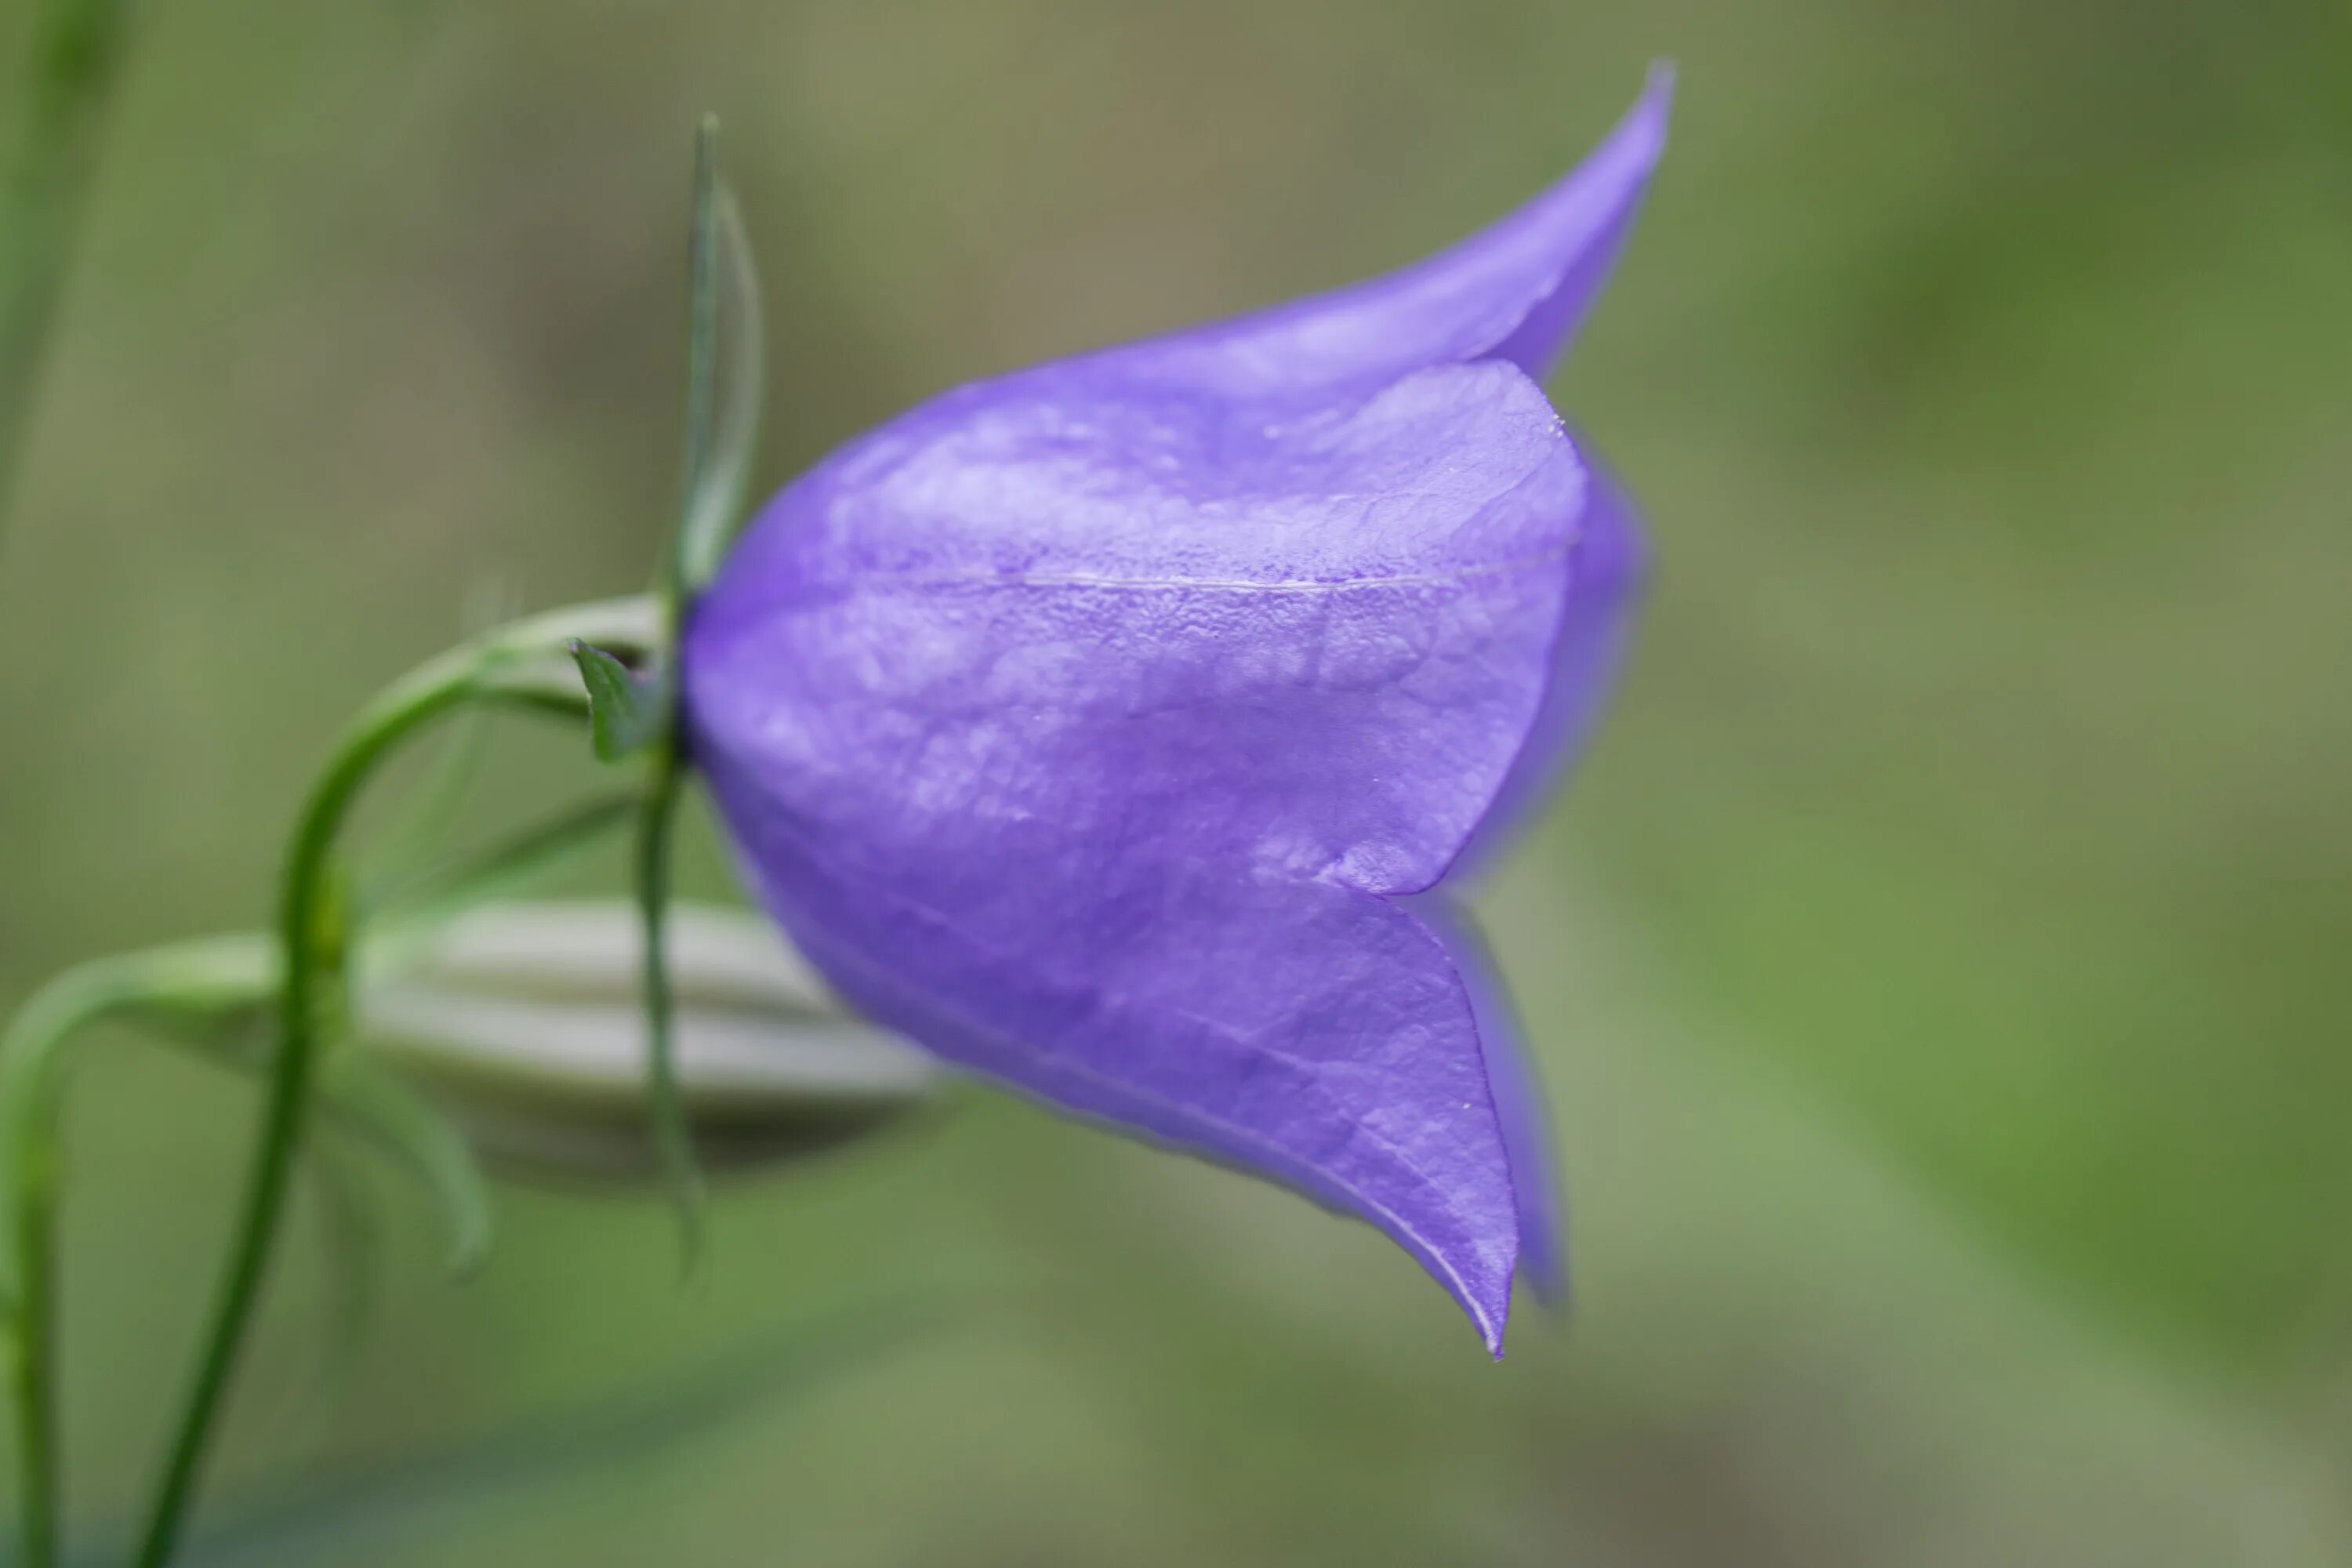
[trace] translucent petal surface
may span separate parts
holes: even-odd
[[[1557,1278],[1557,1206],[1539,1096],[1475,939],[1433,888],[1555,775],[1596,693],[1634,548],[1630,510],[1594,506],[1587,467],[1535,382],[1598,289],[1664,134],[1662,81],[1580,172],[1492,230],[1394,278],[1223,325],[1057,363],[946,395],[841,450],[784,492],[755,524],[696,612],[684,649],[692,743],[759,895],[836,987],[882,1022],[968,1067],[1067,1109],[1267,1174],[1382,1227],[1451,1289],[1498,1352],[1516,1268]]]
[[[1599,716],[1623,654],[1647,568],[1647,550],[1630,499],[1603,469],[1588,473],[1587,493],[1569,562],[1569,598],[1551,655],[1550,679],[1536,722],[1499,795],[1447,877],[1457,882],[1473,878],[1491,865],[1558,788]]]
[[[1444,946],[1471,1002],[1514,1191],[1519,1243],[1518,1270],[1546,1304],[1564,1307],[1569,1292],[1562,1186],[1543,1088],[1511,1000],[1475,920],[1441,888],[1409,900],[1413,912]]]

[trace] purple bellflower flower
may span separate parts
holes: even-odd
[[[1538,384],[1574,335],[1622,244],[1664,138],[1671,84],[1662,71],[1634,110],[1573,174],[1496,226],[1419,265],[1352,289],[950,391],[837,451],[776,497],[747,533],[693,615],[682,652],[689,742],[758,896],[839,991],[875,1018],[965,1068],[1066,1110],[1271,1177],[1383,1229],[1454,1295],[1498,1356],[1516,1271],[1549,1294],[1563,1284],[1556,1176],[1532,1069],[1456,890],[1557,781],[1606,686],[1642,567],[1630,505],[1571,439]]]

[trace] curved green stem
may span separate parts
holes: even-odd
[[[76,1030],[121,1005],[123,983],[115,964],[101,961],[68,972],[49,984],[20,1012],[0,1044],[0,1072],[24,1087],[7,1097],[13,1121],[7,1131],[14,1223],[10,1257],[11,1383],[18,1439],[20,1541],[26,1568],[53,1568],[57,1555],[60,1480],[58,1451],[55,1336],[56,1282],[52,1195],[58,1165],[55,1109],[59,1079],[54,1068],[62,1045]]]
[[[9,1205],[0,1222],[0,1293],[10,1331],[12,1395],[18,1437],[20,1536],[26,1568],[51,1568],[58,1552],[60,1485],[57,1411],[55,1194],[59,1166],[58,1105],[63,1087],[64,1046],[79,1030],[111,1014],[142,1011],[210,1011],[265,995],[272,974],[249,943],[211,941],[91,961],[53,978],[25,1005],[0,1037],[0,1148],[5,1148]]]
[[[373,769],[404,740],[432,721],[473,701],[536,697],[503,680],[508,670],[585,636],[628,644],[644,617],[638,601],[622,601],[535,617],[431,661],[385,690],[352,724],[304,806],[283,873],[278,931],[286,962],[277,1005],[278,1038],[242,1215],[197,1366],[133,1562],[141,1568],[163,1568],[177,1545],[227,1385],[239,1356],[281,1222],[324,1021],[338,1000],[345,952],[334,892],[334,847],[343,824]]]
[[[5,519],[84,195],[93,170],[105,105],[123,55],[131,0],[47,0],[35,26],[16,140],[0,199],[0,519]]]
[[[331,882],[334,841],[367,776],[394,744],[425,722],[477,696],[476,673],[458,669],[439,679],[400,691],[364,715],[312,794],[299,821],[281,887],[278,934],[287,964],[279,993],[277,1055],[241,1219],[200,1362],[135,1560],[148,1568],[160,1568],[173,1554],[227,1382],[236,1364],[275,1242],[307,1104],[323,1005],[341,969],[341,933],[335,929]]]

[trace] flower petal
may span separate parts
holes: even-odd
[[[1440,889],[1408,900],[1408,906],[1445,947],[1471,1000],[1513,1184],[1520,1245],[1518,1268],[1546,1306],[1564,1307],[1569,1296],[1563,1189],[1544,1090],[1513,1004],[1475,919]]]
[[[1188,385],[1230,396],[1275,397],[1391,378],[1413,367],[1496,356],[1542,380],[1575,335],[1624,244],[1648,179],[1664,148],[1674,74],[1661,65],[1633,109],[1573,173],[1510,216],[1420,264],[1374,280],[1203,328],[1106,352],[1092,362],[1161,384]]]
[[[753,530],[699,616],[687,656],[700,725],[724,752],[760,725],[768,766],[807,787],[838,769],[887,768],[849,786],[859,811],[885,809],[869,793],[887,779],[899,835],[919,821],[950,837],[974,831],[971,814],[1043,800],[1074,828],[1123,843],[1119,811],[1151,826],[1158,850],[1303,878],[1329,872],[1370,891],[1416,892],[1444,872],[1492,804],[1548,688],[1584,482],[1581,464],[1539,391],[1513,367],[1494,363],[1419,371],[1360,401],[1293,411],[1277,426],[1233,405],[1017,377],[918,411],[846,450],[787,491]]]
[[[725,768],[711,776],[762,898],[845,995],[870,1016],[970,1068],[1067,1110],[1268,1176],[1378,1226],[1423,1263],[1466,1310],[1491,1351],[1500,1354],[1519,1228],[1508,1163],[1470,997],[1445,949],[1416,918],[1388,900],[1330,883],[1235,881],[1203,869],[1156,861],[1107,886],[1028,857],[983,912],[923,902],[940,889],[879,882],[802,831],[755,782]]]
[[[1429,888],[1457,857],[1522,753],[1551,681],[1585,473],[1540,391],[1507,363],[1422,369],[1366,395],[1283,413],[1043,374],[997,383],[921,409],[832,459],[780,498],[701,605],[687,636],[687,697],[697,753],[764,900],[836,985],[881,1020],[952,1058],[1051,1100],[1263,1172],[1381,1225],[1455,1293],[1491,1342],[1500,1332],[1520,1231],[1473,997],[1444,943],[1392,898]]]
[[[1446,879],[1458,886],[1481,875],[1545,805],[1576,759],[1602,709],[1630,637],[1647,568],[1647,549],[1632,500],[1604,468],[1590,465],[1586,474],[1586,493],[1569,561],[1569,597],[1552,654],[1549,684],[1528,741],[1494,803]]]
[[[696,610],[684,646],[688,731],[759,895],[843,994],[935,1051],[1058,1105],[1270,1175],[1387,1230],[1459,1299],[1497,1354],[1517,1267],[1548,1292],[1559,1287],[1558,1185],[1534,1073],[1475,929],[1442,889],[1517,826],[1575,750],[1619,644],[1641,557],[1631,507],[1592,480],[1535,383],[1573,334],[1621,245],[1664,138],[1669,83],[1662,72],[1632,114],[1575,174],[1515,215],[1415,268],[1318,299],[950,392],[837,453],[777,499]]]

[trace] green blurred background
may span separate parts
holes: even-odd
[[[372,1336],[347,1374],[322,1374],[340,1276],[316,1226],[297,1225],[220,1468],[225,1495],[331,1457],[354,1464],[683,1376],[750,1337],[885,1300],[951,1302],[950,1327],[591,1474],[396,1529],[357,1522],[310,1559],[358,1564],[2336,1564],[2352,1560],[2352,7],[2310,4],[1384,0],[1087,5],[1025,0],[147,2],[0,574],[0,1005],[79,956],[261,919],[291,807],[341,717],[381,681],[457,636],[478,584],[541,606],[642,583],[674,490],[688,129],[716,108],[767,277],[772,386],[764,481],[946,384],[1370,274],[1465,234],[1565,170],[1631,100],[1653,56],[1681,64],[1676,137],[1633,248],[1557,391],[1647,505],[1662,565],[1625,691],[1579,784],[1487,901],[1557,1102],[1575,1205],[1580,1310],[1564,1330],[1527,1312],[1497,1367],[1436,1288],[1383,1240],[1281,1193],[988,1098],[806,1173],[726,1192],[703,1274],[683,1288],[659,1205],[505,1191],[501,1251],[472,1284],[440,1278],[430,1211],[392,1178]],[[253,1101],[238,1086],[112,1037],[77,1086],[68,1316],[73,1493],[84,1517],[119,1513],[147,1479],[209,1288]],[[573,746],[538,735],[503,745],[485,821],[583,783]],[[0,64],[12,82],[29,5],[7,0]]]

